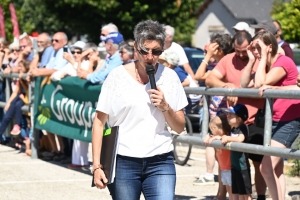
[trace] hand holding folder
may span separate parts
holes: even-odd
[[[116,157],[118,144],[119,128],[120,127],[116,126],[109,129],[106,129],[103,134],[102,145],[101,151],[100,162],[102,164],[104,173],[106,177],[108,180],[108,184],[112,183],[114,178],[116,162]],[[94,187],[95,186],[94,181],[94,174],[93,176],[92,183],[92,187]]]

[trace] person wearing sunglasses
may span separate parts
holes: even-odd
[[[187,104],[186,96],[177,74],[172,70],[158,63],[159,56],[163,51],[165,36],[165,31],[163,25],[156,21],[149,20],[138,23],[134,29],[134,57],[136,61],[115,68],[108,76],[102,85],[93,125],[92,137],[93,159],[93,169],[94,182],[97,187],[103,189],[107,186],[113,199],[136,200],[140,199],[141,191],[146,199],[175,199],[175,192],[176,172],[174,163],[172,137],[166,127],[166,122],[175,132],[180,133],[184,132],[184,126],[185,122],[183,109]],[[107,185],[107,178],[101,168],[100,155],[104,126],[107,121],[110,127],[119,126],[118,152],[117,150],[115,175],[113,183]],[[146,65],[153,65],[157,90],[151,89],[149,80],[146,70]]]
[[[120,49],[119,51],[121,58],[123,62],[123,65],[128,63],[136,61],[134,59],[134,51],[133,42],[129,41],[127,41],[122,43],[121,42],[119,49]]]
[[[119,46],[124,39],[122,34],[118,32],[111,32],[106,36],[102,38],[105,43],[106,52],[110,55],[106,58],[105,62],[102,67],[99,71],[92,72],[80,69],[78,69],[77,73],[80,78],[85,79],[94,84],[96,84],[104,81],[109,73],[115,68],[121,65],[122,63],[121,57],[120,57],[118,49],[119,49]]]
[[[19,40],[20,47],[20,51],[18,57],[18,58],[15,63],[16,66],[17,66],[20,61],[25,61],[25,60],[30,62],[33,60],[34,56],[32,41],[32,40],[27,34]],[[4,72],[5,74],[14,73],[18,73],[18,71],[17,67],[11,67],[13,66],[8,65],[5,69]]]
[[[66,76],[77,76],[77,72],[76,72],[79,61],[80,61],[82,52],[86,45],[86,43],[82,41],[78,41],[71,45],[70,48],[71,52],[63,52],[63,58],[67,60],[68,62],[64,67],[58,70],[51,75],[51,80],[54,81],[59,81]]]
[[[46,65],[45,68],[37,68],[30,71],[29,74],[32,77],[43,76],[47,76],[51,75],[56,71],[64,67],[68,62],[63,56],[63,47],[68,43],[68,39],[66,34],[62,32],[58,32],[54,34],[52,40],[52,46],[54,50],[51,55],[49,61]]]

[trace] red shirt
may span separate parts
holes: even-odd
[[[248,62],[248,60],[244,61],[237,57],[235,52],[230,54],[228,54],[222,58],[216,66],[215,69],[219,71],[223,76],[225,80],[224,81],[229,83],[233,83],[237,88],[240,88],[240,79],[245,68]],[[248,111],[248,120],[244,123],[248,125],[254,123],[255,115],[257,112],[258,108],[263,108],[265,100],[266,99],[255,99],[251,98],[239,97],[238,99],[238,103],[243,104],[247,107]],[[252,74],[253,73],[257,70],[258,62],[257,60],[253,68]]]
[[[300,100],[298,99],[276,99],[274,100],[273,109],[273,120],[276,121],[290,121],[300,117]],[[280,67],[282,67],[286,72],[286,76],[284,77],[273,86],[284,86],[295,85],[297,80],[298,72],[297,68],[293,60],[290,58],[286,56],[279,54],[281,55],[278,55],[277,59],[271,68]]]
[[[231,170],[230,152],[230,150],[218,149],[216,149],[216,150],[216,154],[221,171],[222,170]]]

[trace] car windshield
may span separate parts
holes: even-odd
[[[197,70],[204,57],[204,53],[203,50],[198,49],[194,48],[190,48],[186,47],[184,49],[186,54],[189,61],[189,63],[194,73],[196,73]]]

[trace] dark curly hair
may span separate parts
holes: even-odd
[[[213,34],[211,37],[211,43],[217,43],[217,45],[218,43],[220,50],[221,48],[225,56],[226,55],[230,53],[234,52],[233,46],[232,43],[232,39],[230,35],[228,34],[220,34],[216,33],[218,34]]]

